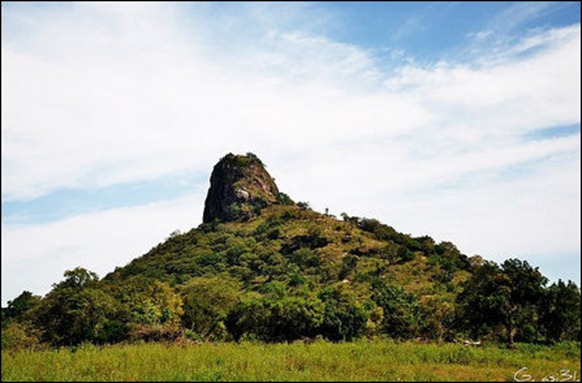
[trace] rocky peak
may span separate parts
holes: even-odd
[[[244,155],[234,155],[230,152],[214,166],[210,181],[210,188],[206,197],[203,218],[204,224],[215,220],[224,221],[246,220],[260,213],[261,208],[278,202],[279,192],[274,180],[265,169],[264,165],[258,157],[251,153]]]

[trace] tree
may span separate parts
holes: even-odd
[[[270,333],[270,339],[278,341],[291,341],[305,337],[312,337],[316,335],[318,328],[323,321],[324,311],[324,305],[319,299],[312,297],[282,297],[284,298],[272,301],[267,300],[265,303],[270,312],[270,321],[269,325]]]
[[[373,281],[372,300],[383,309],[383,313],[382,332],[393,337],[402,338],[411,338],[418,334],[421,327],[421,312],[418,300],[414,295],[407,293],[401,288],[388,285],[382,280],[377,280]]]
[[[113,293],[129,313],[131,322],[135,324],[154,326],[159,326],[163,325],[173,327],[179,326],[180,321],[180,317],[183,313],[181,298],[168,283],[153,279],[138,276],[131,278],[115,287],[115,292]]]
[[[501,308],[505,326],[507,330],[507,341],[510,348],[513,344],[513,333],[517,328],[522,328],[527,325],[534,323],[533,314],[542,297],[544,287],[548,280],[539,272],[539,268],[534,268],[529,265],[527,261],[523,261],[516,259],[508,259],[502,265],[502,269],[507,281],[505,291],[507,291],[507,298]]]
[[[419,301],[422,320],[422,328],[421,330],[424,337],[428,338],[437,339],[450,338],[452,335],[450,331],[454,320],[454,307],[453,302],[450,302],[448,297],[436,294],[434,295],[425,295],[421,297]]]
[[[567,284],[560,280],[547,288],[543,295],[542,302],[539,307],[539,320],[542,331],[547,338],[555,341],[580,339],[580,315],[581,295],[580,290],[575,283],[569,280]]]
[[[293,297],[287,296],[285,291],[281,291],[279,284],[274,284],[265,297],[254,293],[249,294],[229,313],[226,323],[230,332],[237,341],[245,335],[251,338],[266,341],[291,341],[305,337],[312,337],[317,334],[324,318],[324,305],[318,298],[311,296]]]
[[[34,307],[41,301],[41,297],[33,295],[30,291],[23,291],[20,295],[13,300],[12,301],[8,301],[7,306],[3,313],[6,316],[2,319],[7,319],[7,320],[20,318],[27,312]]]
[[[319,297],[324,304],[324,315],[323,320],[319,329],[319,333],[328,339],[333,341],[350,340],[364,335],[369,317],[368,312],[360,305],[352,291],[344,287],[344,285],[337,285],[323,289],[319,294]]]
[[[268,329],[270,313],[268,309],[264,304],[263,298],[259,293],[251,292],[244,295],[241,300],[227,315],[225,324],[230,334],[238,341],[245,335],[258,339],[264,340],[268,340],[269,328]]]
[[[504,282],[501,277],[502,273],[500,268],[496,263],[487,261],[483,265],[477,268],[471,278],[466,281],[462,291],[457,297],[456,306],[456,313],[458,325],[461,329],[468,331],[473,338],[482,337],[491,331],[492,327],[498,324],[502,321],[499,310],[496,308],[501,304],[497,301],[499,297],[498,293]]]
[[[80,288],[87,287],[96,283],[99,279],[97,274],[81,267],[78,267],[72,270],[67,270],[64,272],[65,280],[57,284],[53,284],[53,288],[57,289],[62,288]]]
[[[113,281],[107,281],[100,286],[119,303],[119,310],[114,317],[102,331],[105,337],[111,340],[129,338],[146,340],[171,340],[181,335],[182,298],[168,283],[140,275],[131,277],[125,280]]]
[[[182,288],[181,292],[184,303],[184,314],[182,318],[185,327],[195,332],[203,338],[219,338],[224,337],[226,328],[224,322],[228,314],[236,305],[240,300],[240,286],[238,282],[228,277],[220,276],[213,277],[202,277],[194,278]]]
[[[514,259],[508,259],[500,267],[493,262],[486,262],[478,268],[465,285],[457,300],[458,306],[458,313],[462,323],[475,334],[483,335],[484,330],[488,330],[487,326],[502,325],[506,331],[506,341],[508,346],[513,347],[515,330],[534,323],[533,312],[532,308],[539,304],[547,279],[539,272],[538,268],[534,268],[525,261]]]
[[[97,288],[96,283],[98,279],[96,274],[81,268],[65,271],[65,280],[56,285],[33,310],[35,324],[43,330],[45,339],[55,345],[64,346],[75,345],[87,341],[94,341],[100,337],[100,333],[111,319],[115,317],[118,310],[118,304],[114,298]]]

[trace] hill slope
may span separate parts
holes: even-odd
[[[183,234],[175,233],[144,255],[117,269],[101,280],[93,273],[81,268],[65,271],[65,279],[43,298],[25,292],[3,309],[3,343],[34,345],[44,341],[54,345],[71,345],[83,342],[110,343],[133,339],[154,340],[196,339],[205,340],[259,339],[265,341],[291,341],[303,338],[323,337],[334,341],[377,336],[450,340],[467,336],[494,339],[504,336],[509,345],[516,341],[580,339],[580,291],[576,284],[559,282],[546,288],[547,279],[526,262],[513,259],[498,265],[478,257],[467,258],[450,242],[436,243],[430,236],[411,237],[373,219],[351,217],[344,213],[341,219],[311,210],[307,203],[296,202],[280,191],[260,160],[250,153],[245,156],[228,154],[214,168],[204,211],[203,224]]]
[[[371,314],[375,309],[381,323],[387,315],[409,315],[408,323],[401,323],[398,331],[409,331],[403,336],[420,335],[418,317],[423,309],[434,314],[433,322],[424,335],[443,337],[446,329],[438,323],[453,315],[453,303],[460,290],[461,283],[469,278],[472,268],[467,256],[460,253],[452,243],[445,242],[437,244],[428,236],[413,238],[375,220],[350,217],[344,214],[342,219],[312,211],[305,203],[295,203],[278,189],[260,161],[254,155],[236,156],[229,154],[217,164],[211,177],[211,186],[206,202],[203,224],[187,233],[174,235],[145,254],[106,276],[105,281],[121,281],[138,276],[151,278],[166,282],[173,286],[184,286],[194,278],[217,277],[234,280],[242,293],[265,297],[276,295],[308,299],[321,297],[327,290],[336,292],[360,310],[367,323]],[[379,285],[404,302],[402,307],[393,307],[395,313],[389,313],[374,302],[373,296],[379,289]],[[381,324],[365,323],[358,332]],[[334,334],[337,339],[346,336]],[[272,289],[281,290],[273,294]],[[302,336],[313,335],[305,332]]]
[[[413,238],[375,220],[348,216],[344,213],[342,219],[312,211],[306,203],[295,203],[283,193],[279,193],[274,182],[260,161],[254,155],[236,156],[229,154],[217,164],[211,177],[211,186],[206,200],[203,224],[187,233],[174,235],[125,267],[116,269],[107,279],[126,278],[133,275],[143,275],[157,278],[175,284],[183,283],[192,277],[226,272],[242,282],[247,289],[273,279],[288,283],[291,275],[300,274],[313,286],[339,282],[364,282],[376,277],[396,283],[415,293],[453,292],[460,281],[466,279],[471,268],[468,258],[449,242],[436,243],[428,236]]]

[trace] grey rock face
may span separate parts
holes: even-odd
[[[229,154],[222,158],[214,167],[210,180],[210,188],[206,197],[203,218],[204,223],[215,221],[226,221],[247,220],[260,213],[261,209],[271,204],[278,203],[279,191],[273,179],[265,169],[264,164],[254,155],[249,152],[246,156]]]

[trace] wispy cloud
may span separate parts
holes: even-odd
[[[521,3],[517,2],[508,7],[491,20],[489,24],[490,28],[495,30],[498,33],[508,34],[515,31],[515,30],[547,13],[553,8],[561,5],[550,2],[525,2]]]
[[[550,21],[552,15],[561,12],[580,13],[579,5],[571,2],[518,2],[505,7],[482,26],[481,30],[468,33],[467,36],[471,42],[469,48],[464,52],[473,58],[483,54],[490,60],[494,58],[502,59],[510,57],[508,53],[517,54],[527,52],[534,48],[540,47],[544,42],[539,39],[554,39],[556,34],[569,33],[552,27]]]
[[[579,253],[580,129],[565,135],[535,134],[555,127],[580,125],[580,25],[533,31],[470,62],[441,61],[421,64],[411,61],[387,73],[387,59],[359,46],[335,41],[322,33],[331,19],[320,22],[310,6],[289,4],[290,18],[268,6],[238,8],[235,16],[205,4],[77,4],[47,9],[10,7],[3,15],[2,68],[2,205],[42,198],[48,202],[61,190],[109,190],[116,185],[154,182],[168,177],[209,175],[212,166],[225,152],[256,152],[269,166],[281,189],[297,199],[308,199],[316,208],[377,217],[401,230],[452,240],[465,252],[500,257],[503,249],[528,254]],[[60,253],[68,260],[58,267],[72,267],[73,260],[104,258],[100,262],[85,264],[102,272],[139,254],[174,228],[199,224],[206,182],[193,185],[192,197],[168,203],[167,213],[151,205],[87,214],[45,224],[17,222],[3,216],[3,277],[11,270],[12,295],[26,287],[28,277],[14,270],[33,260],[40,265]],[[126,246],[115,230],[117,222],[134,241]],[[528,11],[521,22],[534,19],[541,9]],[[109,247],[105,249],[94,240],[96,229]],[[185,201],[192,204],[193,213],[184,214]],[[490,39],[483,31],[482,43]],[[152,218],[163,213],[164,220]]]

